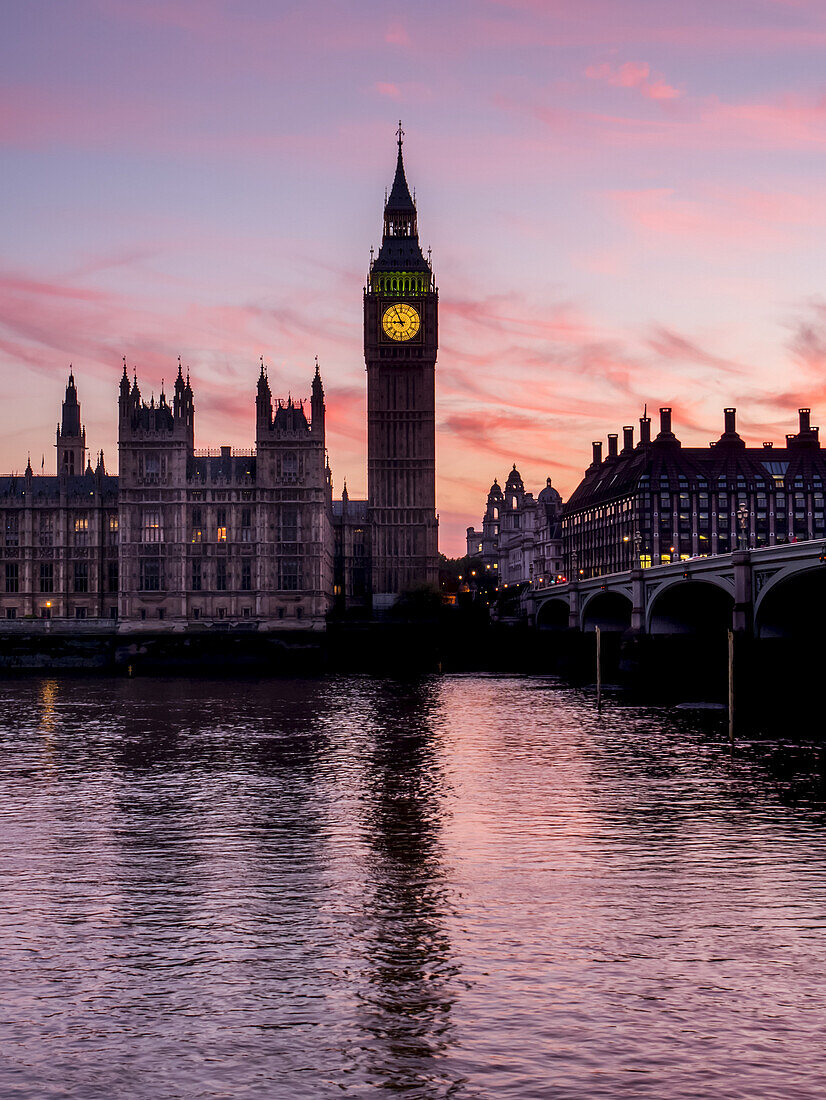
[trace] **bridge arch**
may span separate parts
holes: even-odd
[[[762,588],[755,602],[755,635],[759,638],[777,638],[792,637],[801,639],[819,631],[826,615],[826,565],[818,562],[805,565],[791,565],[778,571]]]
[[[650,634],[678,634],[695,636],[721,634],[731,627],[734,602],[733,587],[722,579],[708,577],[700,579],[677,579],[658,588],[648,602],[646,613],[646,631]]]
[[[546,600],[539,607],[536,618],[537,629],[555,631],[568,630],[570,609],[568,600],[560,595]]]
[[[581,616],[581,629],[586,632],[595,630],[598,625],[603,632],[622,633],[629,629],[631,625],[632,601],[629,595],[615,589],[607,589],[598,591],[588,596],[582,607]]]

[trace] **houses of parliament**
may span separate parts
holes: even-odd
[[[435,368],[438,340],[438,294],[430,262],[419,246],[416,208],[405,177],[400,126],[395,177],[385,204],[382,244],[371,262],[363,297],[367,406],[368,499],[333,499],[325,432],[325,394],[317,363],[307,402],[274,398],[262,363],[255,396],[256,436],[252,450],[195,448],[196,401],[192,383],[179,364],[172,394],[146,401],[124,362],[118,397],[118,475],[107,474],[102,451],[93,460],[87,445],[76,378],[70,373],[56,433],[56,473],[35,475],[29,461],[24,474],[0,477],[1,536],[0,616],[7,620],[82,619],[116,621],[118,629],[176,630],[197,622],[266,630],[323,629],[330,611],[369,615],[386,611],[405,593],[438,582],[437,520],[435,508]]]

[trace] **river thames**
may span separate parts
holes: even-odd
[[[402,1095],[418,1098],[811,1098],[823,1096],[826,1003],[826,815],[811,786],[782,781],[753,753],[729,755],[715,721],[609,702],[597,715],[592,697],[540,677],[445,676],[404,683],[356,677],[259,681],[28,679],[0,683],[3,717],[0,739],[0,1093],[1,1097],[278,1098]]]

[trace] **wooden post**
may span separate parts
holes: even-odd
[[[733,748],[734,740],[735,706],[735,690],[734,675],[735,671],[734,660],[734,652],[735,638],[734,631],[730,629],[728,631],[728,732],[730,744]]]
[[[599,712],[601,710],[602,694],[602,678],[601,655],[601,629],[598,625],[595,627],[596,645],[596,678],[597,708]]]

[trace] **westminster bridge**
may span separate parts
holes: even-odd
[[[689,635],[702,636],[732,629],[737,635],[759,639],[795,638],[822,628],[826,611],[826,544],[822,541],[807,541],[733,552],[590,578],[581,578],[531,590],[527,597],[530,619],[540,631],[567,631],[619,633],[625,636]]]

